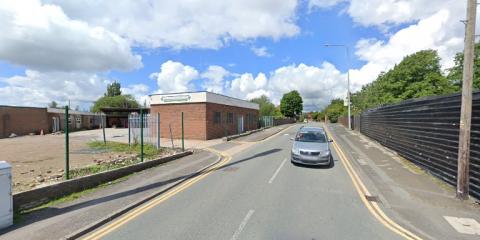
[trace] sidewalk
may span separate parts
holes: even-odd
[[[330,124],[329,127],[337,143],[344,151],[371,193],[378,197],[379,204],[388,216],[407,229],[426,239],[480,239],[480,206],[472,200],[463,202],[455,199],[455,189],[451,186],[425,172],[413,164],[356,131],[348,131],[342,126],[338,124]]]
[[[252,134],[232,140],[232,142],[255,142],[263,140],[295,124],[283,124],[285,125],[274,126]]]
[[[113,213],[127,206],[143,199],[155,193],[165,190],[211,164],[215,163],[220,157],[210,152],[199,150],[194,154],[132,175],[106,187],[100,187],[93,191],[87,193],[74,200],[58,203],[40,210],[22,216],[21,222],[8,229],[0,231],[0,239],[60,239],[93,223],[100,220]]]

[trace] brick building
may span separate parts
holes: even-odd
[[[26,135],[32,133],[39,134],[41,130],[48,134],[49,124],[47,118],[47,109],[45,108],[28,107],[8,106],[0,106],[0,138],[5,138],[11,135],[12,133],[18,135]]]
[[[64,109],[50,108],[27,107],[17,106],[0,106],[0,138],[6,138],[13,134],[17,135],[40,134],[41,131],[45,134],[64,130],[64,124],[65,118]],[[71,110],[69,113],[70,117],[69,122],[69,129],[72,131],[84,129],[90,129],[99,128],[101,121],[101,117],[100,115],[88,112],[76,111]]]
[[[184,112],[184,130],[185,138],[190,139],[212,139],[256,129],[258,129],[259,105],[255,103],[210,92],[186,92],[182,93],[158,94],[150,95],[150,111],[151,115],[160,114],[160,131],[161,137],[170,138],[170,128],[174,138],[181,138],[181,112]]]

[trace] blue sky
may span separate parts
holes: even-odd
[[[162,0],[109,2],[65,0],[27,0],[23,1],[5,0],[0,5],[0,23],[3,33],[0,37],[0,104],[13,105],[44,106],[53,100],[62,103],[69,101],[86,109],[105,91],[106,83],[119,80],[125,92],[133,95],[140,101],[148,100],[148,93],[207,90],[246,99],[266,94],[276,105],[285,91],[298,90],[304,99],[304,110],[321,110],[332,98],[343,98],[346,93],[346,71],[351,70],[352,91],[357,91],[361,86],[374,80],[380,71],[386,71],[408,54],[425,49],[438,49],[444,69],[451,65],[454,54],[462,49],[463,27],[454,23],[463,18],[464,5],[452,0],[416,0],[283,0],[234,0],[230,2],[220,2],[211,0],[166,2]],[[347,45],[350,49],[349,65],[346,60],[344,49],[337,47],[324,47],[326,43]],[[37,13],[33,19],[31,12]]]
[[[304,4],[298,11],[301,13],[297,22],[302,31],[298,36],[276,40],[269,38],[260,38],[244,42],[234,41],[228,42],[226,47],[219,49],[188,49],[174,50],[166,48],[157,49],[153,51],[141,49],[133,49],[140,53],[144,51],[149,52],[142,55],[143,68],[132,72],[122,72],[114,71],[109,75],[124,84],[146,83],[154,90],[156,83],[148,78],[150,74],[158,71],[161,64],[166,61],[171,60],[192,66],[201,71],[212,65],[220,65],[232,72],[240,73],[249,72],[255,75],[260,72],[268,73],[281,66],[302,63],[309,65],[318,66],[325,61],[333,63],[337,68],[343,72],[347,71],[347,64],[344,49],[340,48],[327,48],[322,45],[328,43],[344,44],[349,46],[352,52],[350,59],[351,67],[361,67],[365,62],[356,58],[353,53],[356,42],[362,38],[370,38],[385,39],[383,34],[377,29],[373,27],[364,27],[354,24],[348,15],[340,13],[344,5],[340,5],[330,9],[320,9],[309,11]],[[256,56],[250,49],[254,47],[266,47],[271,56],[267,57]],[[199,85],[198,90],[202,90]]]

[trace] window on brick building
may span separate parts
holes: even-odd
[[[234,116],[233,118],[233,113],[227,113],[227,124],[233,124],[233,120]]]
[[[221,122],[221,112],[214,112],[214,124],[220,124]]]

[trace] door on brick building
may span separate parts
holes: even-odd
[[[244,132],[244,122],[243,115],[239,115],[237,119],[237,124],[238,132],[239,134]]]
[[[60,131],[60,121],[58,117],[52,117],[52,132],[56,132]]]
[[[75,125],[76,129],[80,129],[82,127],[81,122],[82,124],[81,117],[82,116],[76,116],[75,120],[76,119]]]

